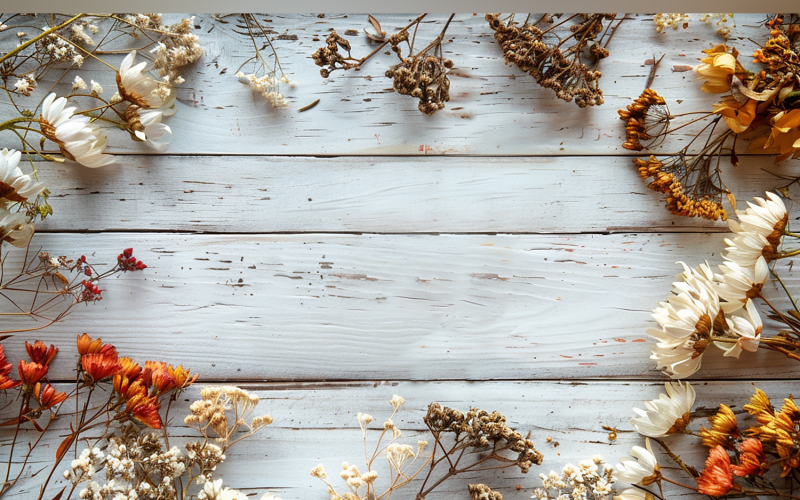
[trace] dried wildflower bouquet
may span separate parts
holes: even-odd
[[[491,413],[475,408],[466,413],[434,403],[429,405],[424,422],[431,435],[432,444],[426,440],[418,440],[415,446],[399,443],[402,433],[393,420],[398,410],[406,401],[396,394],[390,402],[394,411],[382,424],[375,446],[368,445],[369,424],[375,419],[370,415],[359,412],[357,416],[364,443],[364,469],[344,461],[340,475],[345,484],[344,488],[333,485],[322,463],[313,468],[310,474],[323,481],[332,500],[384,500],[393,496],[395,492],[413,482],[419,485],[414,500],[426,499],[436,488],[447,480],[461,473],[517,467],[525,474],[534,465],[540,465],[544,456],[534,448],[532,441],[506,425],[506,417],[496,411]],[[472,500],[502,500],[502,495],[483,484],[468,485],[468,491]],[[388,472],[378,473],[381,458],[387,460]]]
[[[800,361],[800,311],[790,289],[776,271],[776,261],[800,254],[796,240],[800,236],[789,229],[789,214],[784,203],[777,194],[767,193],[765,198],[755,198],[746,210],[736,210],[737,220],[729,220],[732,235],[724,240],[724,262],[714,269],[706,263],[693,268],[681,263],[684,269],[673,286],[672,295],[654,309],[653,316],[659,328],[650,328],[646,332],[657,341],[651,357],[664,372],[673,378],[687,377],[699,370],[705,350],[713,344],[723,350],[725,356],[738,358],[743,351],[754,352],[760,347],[781,353],[796,361]],[[781,330],[765,333],[762,318],[764,314],[780,323]],[[777,305],[782,293],[792,306],[784,312]],[[776,285],[772,292],[765,285],[771,275]]]
[[[758,388],[743,409],[749,416],[749,428],[740,427],[736,414],[731,410],[735,403],[721,404],[708,418],[709,427],[691,425],[709,412],[693,411],[695,391],[689,383],[671,382],[666,384],[667,394],[660,394],[659,398],[645,403],[645,409],[633,408],[637,416],[631,419],[631,424],[641,435],[646,436],[645,447],[635,446],[630,453],[635,458],[625,457],[617,467],[617,478],[634,486],[613,497],[617,500],[666,500],[662,486],[674,485],[673,491],[687,490],[717,498],[759,497],[764,496],[795,499],[794,491],[800,483],[800,411],[791,396],[787,397],[779,409],[773,406],[765,393]],[[689,436],[708,450],[704,468],[700,471],[682,459],[674,450],[679,436]],[[659,455],[652,450],[651,441],[657,442],[674,466],[659,465]]]
[[[115,347],[83,334],[77,338],[78,359],[75,385],[60,390],[49,383],[47,377],[60,349],[40,342],[25,343],[30,360],[19,360],[16,379],[12,377],[13,365],[6,358],[0,345],[0,397],[3,401],[0,426],[12,431],[0,496],[13,489],[23,478],[30,460],[50,462],[42,472],[38,499],[70,499],[115,500],[120,498],[153,499],[243,500],[247,497],[241,492],[225,487],[214,472],[231,446],[249,437],[273,421],[269,415],[251,417],[260,400],[257,396],[236,387],[204,387],[183,422],[199,434],[199,439],[186,441],[173,435],[174,422],[170,410],[179,395],[197,380],[197,376],[181,366],[152,361],[140,365],[130,358],[119,356]],[[55,453],[36,449],[44,440],[57,437],[61,440]]]
[[[626,139],[622,147],[636,152],[660,145],[669,135],[689,133],[694,136],[676,155],[663,158],[652,155],[646,160],[636,158],[634,162],[642,178],[654,178],[648,187],[665,195],[667,207],[673,214],[716,220],[728,216],[722,205],[723,196],[730,194],[721,177],[721,166],[727,162],[738,166],[741,139],[751,140],[745,152],[775,155],[776,163],[800,156],[800,17],[796,14],[773,14],[765,24],[769,37],[753,54],[754,69],[748,69],[740,62],[738,51],[723,44],[703,51],[706,56],[696,71],[705,81],[701,88],[705,92],[725,95],[710,111],[700,111],[675,115],[670,112],[664,99],[655,90],[648,88],[628,108],[619,111],[620,117],[626,124]]]

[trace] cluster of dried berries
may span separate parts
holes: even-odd
[[[454,448],[490,448],[491,450],[487,456],[499,461],[518,466],[523,473],[527,472],[532,465],[541,465],[543,455],[535,449],[532,441],[524,437],[518,432],[506,425],[506,417],[496,411],[490,413],[473,407],[465,414],[457,410],[442,406],[438,403],[431,403],[423,420],[438,441],[444,433],[453,433],[455,437]],[[517,453],[516,458],[512,460],[500,454],[504,449]]]
[[[418,107],[420,111],[426,114],[432,114],[445,107],[445,102],[449,101],[450,97],[449,93],[450,83],[446,72],[453,67],[453,62],[442,55],[441,37],[437,37],[435,42],[416,54],[403,57],[400,44],[408,41],[409,35],[407,30],[390,36],[391,49],[403,61],[386,71],[386,76],[393,79],[393,86],[400,94],[409,95],[420,100]]]
[[[366,470],[361,470],[355,465],[344,461],[340,475],[350,491],[339,493],[332,484],[323,465],[318,465],[312,469],[311,475],[323,481],[327,487],[331,500],[386,500],[397,490],[411,483],[417,476],[424,475],[415,498],[419,500],[426,498],[438,486],[451,477],[461,473],[500,469],[518,466],[523,473],[527,472],[533,464],[540,465],[543,458],[530,441],[506,425],[506,418],[497,412],[490,413],[474,408],[465,414],[437,403],[431,403],[424,421],[434,440],[429,457],[421,456],[429,443],[423,440],[418,441],[416,448],[396,442],[403,434],[393,422],[393,418],[405,400],[396,394],[390,402],[395,410],[383,424],[383,428],[372,456],[366,456]],[[471,484],[468,489],[472,500],[502,500],[502,495],[483,484]],[[375,469],[375,459],[385,455],[390,467],[389,479],[391,483],[382,493],[377,486],[378,473]],[[357,417],[366,449],[367,445],[367,428],[374,419],[370,414],[358,413]],[[509,457],[506,451],[517,453],[515,457]],[[445,473],[440,475],[439,470],[446,467]],[[388,443],[383,442],[384,438],[390,438]],[[454,439],[447,438],[454,434]]]
[[[420,22],[427,14],[423,14],[406,26],[388,37],[375,17],[369,16],[370,23],[378,34],[367,32],[367,36],[372,40],[381,42],[371,53],[362,58],[354,58],[351,54],[351,43],[332,30],[326,39],[326,45],[317,49],[312,55],[315,64],[321,67],[320,74],[326,79],[335,70],[360,69],[361,65],[386,45],[390,44],[392,50],[402,62],[388,69],[384,75],[393,79],[393,88],[401,94],[411,96],[419,100],[418,109],[425,114],[432,114],[443,108],[450,98],[450,82],[446,74],[453,66],[453,62],[444,57],[442,45],[445,33],[454,15],[451,15],[440,34],[424,48],[415,52],[414,48],[415,36],[409,35],[409,29],[414,26],[418,27]],[[339,51],[340,48],[348,52],[346,56]]]
[[[765,25],[769,32],[769,39],[753,54],[754,62],[764,65],[762,71],[750,72],[738,61],[739,51],[722,44],[703,51],[705,55],[696,71],[705,81],[701,88],[704,92],[725,94],[712,110],[672,115],[663,100],[653,89],[648,89],[625,110],[619,110],[621,119],[626,123],[625,149],[639,151],[659,145],[668,136],[682,129],[681,135],[688,133],[695,135],[678,153],[669,159],[633,160],[643,178],[654,177],[651,188],[667,195],[667,206],[673,214],[718,220],[725,217],[721,198],[729,193],[720,176],[724,157],[733,165],[738,165],[737,140],[741,134],[751,139],[747,152],[774,154],[777,163],[792,157],[800,158],[800,19],[796,14],[777,14],[770,17]],[[678,118],[691,117],[676,124]]]
[[[604,102],[599,84],[602,73],[596,69],[600,60],[608,56],[609,52],[601,43],[612,21],[616,18],[616,14],[576,14],[561,20],[562,14],[546,14],[531,24],[529,15],[522,24],[515,21],[515,13],[502,20],[499,14],[489,13],[485,17],[503,51],[506,63],[511,63],[532,76],[541,87],[552,89],[558,98],[568,102],[572,100],[580,107],[600,105]],[[570,22],[568,35],[559,38],[556,29]],[[609,21],[604,30],[603,21]],[[590,62],[588,67],[584,60]]]
[[[780,409],[776,409],[762,390],[756,388],[754,394],[743,408],[757,423],[745,429],[740,426],[730,405],[720,404],[717,412],[709,417],[710,428],[701,426],[699,430],[688,429],[691,422],[699,418],[699,412],[692,412],[696,391],[687,383],[667,383],[668,395],[661,394],[658,400],[646,402],[647,411],[635,409],[639,416],[630,421],[640,433],[649,437],[646,448],[635,446],[631,453],[636,459],[624,458],[618,468],[618,478],[635,486],[635,490],[626,490],[621,496],[626,500],[654,495],[648,488],[657,485],[660,491],[662,481],[712,497],[774,496],[781,498],[792,498],[793,487],[800,478],[800,410],[791,396],[785,399]],[[667,441],[678,434],[699,437],[703,446],[709,449],[704,469],[700,472],[682,460],[670,447]],[[659,444],[678,467],[660,467],[649,443],[650,439]],[[665,476],[669,470],[684,472],[697,484],[697,488]],[[781,486],[769,477],[772,471],[779,472],[781,478],[789,479]]]

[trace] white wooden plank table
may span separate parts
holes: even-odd
[[[272,15],[272,29],[298,38],[274,41],[285,70],[299,85],[286,91],[291,106],[275,110],[231,75],[250,54],[248,44],[218,28],[207,14],[195,18],[207,53],[188,73],[178,95],[178,113],[168,121],[175,134],[170,152],[158,156],[112,131],[109,150],[118,155],[118,164],[97,171],[70,164],[40,164],[41,177],[52,192],[55,215],[40,225],[32,247],[90,254],[101,264],[131,245],[148,270],[109,281],[101,303],[77,310],[62,323],[38,333],[37,338],[60,345],[63,358],[75,355],[74,336],[84,332],[115,344],[123,355],[182,363],[201,373],[203,383],[234,383],[257,392],[276,422],[231,452],[221,474],[226,484],[259,496],[267,488],[287,499],[326,499],[323,486],[307,472],[320,461],[333,471],[342,460],[356,461],[361,445],[355,413],[384,414],[393,393],[406,397],[407,407],[396,420],[413,441],[428,403],[436,401],[464,410],[472,405],[503,412],[520,431],[531,430],[546,463],[526,476],[511,472],[460,477],[448,483],[436,498],[465,498],[468,482],[486,482],[510,499],[529,497],[539,474],[599,453],[613,463],[641,439],[630,431],[609,442],[603,424],[629,431],[630,407],[657,396],[666,378],[653,368],[644,331],[651,323],[649,311],[667,296],[679,259],[691,264],[718,259],[726,224],[671,216],[638,175],[621,144],[624,130],[616,112],[642,91],[650,68],[644,61],[665,54],[654,84],[674,110],[708,109],[717,96],[701,94],[693,72],[673,71],[674,66],[696,65],[703,49],[720,41],[713,28],[694,19],[689,29],[656,34],[650,16],[636,15],[619,29],[601,66],[606,104],[585,110],[558,100],[504,61],[481,15],[458,15],[449,29],[444,54],[455,62],[448,108],[430,117],[417,112],[416,100],[387,91],[392,83],[382,76],[391,58],[375,58],[360,71],[322,80],[309,56],[331,29],[362,29],[366,15]],[[732,360],[710,351],[697,377],[698,406],[711,407],[725,399],[745,403],[753,380],[777,399],[796,391],[797,364],[767,351]],[[727,167],[727,183],[741,201],[761,194],[779,183],[772,174],[799,175],[797,161],[775,166],[771,158],[742,155],[739,168]],[[759,16],[738,16],[732,42],[747,54],[749,37],[760,40]],[[23,356],[25,334],[3,342],[10,360]],[[32,473],[48,460],[58,441],[52,439],[30,465]],[[27,499],[38,483],[33,477],[9,497]],[[384,27],[399,26],[415,16],[381,16]],[[69,381],[67,364],[52,367],[51,380]],[[678,151],[686,136],[664,143],[661,153]],[[433,14],[423,27],[434,34],[443,16]],[[296,111],[317,98],[321,103],[307,112]],[[349,38],[355,47],[365,48],[362,35]],[[787,270],[790,287],[800,281]],[[82,78],[96,77],[88,66]]]

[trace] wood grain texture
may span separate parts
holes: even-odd
[[[359,72],[335,72],[333,78],[322,79],[310,56],[324,41],[331,28],[343,35],[347,29],[359,31],[359,36],[347,36],[357,57],[371,51],[363,34],[367,15],[292,15],[268,16],[282,66],[297,87],[282,89],[292,104],[286,109],[275,109],[234,77],[237,69],[253,54],[250,39],[231,32],[235,23],[221,25],[209,15],[198,15],[195,20],[205,51],[203,58],[183,73],[187,81],[178,90],[179,112],[167,121],[174,132],[171,154],[393,155],[601,155],[629,153],[621,148],[624,129],[616,114],[642,92],[651,68],[645,61],[664,55],[654,85],[664,96],[673,113],[710,110],[720,96],[702,93],[695,73],[682,67],[698,65],[702,50],[723,41],[713,24],[707,25],[693,18],[688,29],[656,33],[651,15],[634,15],[620,27],[609,46],[612,55],[601,64],[605,105],[584,109],[556,99],[552,91],[540,88],[530,76],[504,63],[502,53],[482,15],[460,14],[451,23],[444,48],[445,56],[453,60],[456,67],[450,72],[451,98],[446,109],[428,117],[417,110],[417,100],[392,91],[392,81],[384,76],[386,69],[397,62],[395,55],[372,58]],[[754,45],[747,39],[762,40],[768,36],[759,14],[738,14],[729,44],[739,48],[745,65]],[[110,130],[109,152],[153,154],[153,150],[131,141],[126,132]],[[96,79],[112,94],[114,83],[107,68],[91,60],[79,71],[85,81]],[[430,14],[417,34],[420,39],[430,40],[439,33],[447,14]],[[380,19],[385,29],[404,26],[417,15],[381,15]],[[658,151],[677,152],[689,137],[679,136]],[[40,92],[47,91],[58,76],[55,71],[40,83]],[[5,99],[0,106],[0,117],[10,116],[13,110]],[[310,111],[297,111],[318,98],[321,102]],[[67,82],[59,91],[69,92]]]
[[[597,232],[728,231],[725,222],[673,216],[663,207],[663,196],[648,189],[628,157],[436,158],[380,157],[351,158],[123,156],[120,161],[126,164],[91,170],[74,165],[39,163],[40,177],[53,193],[50,202],[56,214],[37,227],[41,231],[85,230],[98,231],[170,231],[256,233],[290,232],[463,233],[564,233]],[[800,175],[800,167],[791,162],[776,167],[769,158],[747,157],[738,168],[725,166],[725,181],[741,203],[783,182],[775,176]]]
[[[447,379],[513,379],[662,378],[648,358],[650,347],[643,331],[653,324],[648,314],[658,301],[666,299],[680,259],[694,264],[719,258],[723,236],[714,234],[536,235],[229,235],[106,234],[94,235],[37,235],[33,247],[78,249],[100,262],[112,262],[121,249],[134,244],[135,255],[151,266],[142,273],[124,275],[105,284],[105,299],[99,304],[77,308],[65,322],[37,333],[37,337],[71,350],[76,335],[85,332],[116,344],[122,352],[140,357],[155,353],[172,363],[185,363],[214,380],[325,380],[389,378],[426,380]],[[798,363],[766,352],[743,356],[737,361],[713,352],[707,356],[700,377],[768,378],[800,375]],[[23,334],[3,342],[10,355],[23,355]],[[71,366],[56,368],[53,377],[63,380]],[[783,272],[791,287],[798,282],[793,273]],[[23,327],[31,323],[7,321]]]
[[[507,416],[509,425],[524,434],[530,431],[536,448],[546,456],[541,467],[535,467],[526,475],[512,469],[466,474],[445,482],[429,499],[467,499],[467,483],[484,482],[501,491],[507,500],[528,499],[533,488],[542,485],[537,475],[600,454],[613,465],[635,445],[643,446],[643,440],[629,424],[633,406],[641,407],[643,401],[657,398],[664,388],[662,383],[618,382],[404,382],[382,380],[341,383],[283,383],[243,384],[243,388],[255,391],[262,399],[256,413],[270,413],[275,423],[231,449],[218,471],[226,486],[242,489],[257,500],[267,489],[287,500],[322,500],[328,498],[321,482],[309,475],[310,468],[323,462],[335,486],[341,485],[337,472],[342,461],[358,464],[364,462],[361,434],[356,418],[357,411],[375,416],[372,428],[378,429],[391,412],[389,401],[393,394],[400,394],[408,401],[393,421],[405,432],[399,442],[413,444],[427,435],[422,421],[429,403],[434,401],[465,411],[472,405],[488,411],[497,410]],[[697,394],[695,409],[712,408],[725,400],[737,412],[753,392],[752,385],[738,382],[706,382],[694,384]],[[670,437],[670,443],[687,463],[702,469],[704,449],[689,436]],[[55,437],[43,443],[29,467],[31,473],[47,465],[59,440]],[[757,385],[777,401],[796,389],[794,382],[762,382]],[[29,499],[43,479],[40,474],[21,483],[7,498]],[[190,388],[172,413],[178,426],[190,402],[197,398],[198,390]],[[176,428],[171,445],[197,437],[195,430]],[[694,497],[664,484],[669,498]],[[618,428],[617,439],[610,441],[603,425]],[[0,438],[0,447],[8,447],[9,437],[4,433]],[[665,471],[668,476],[691,482],[674,471]],[[401,490],[397,498],[414,498],[410,491]],[[63,486],[63,479],[58,475],[55,491]],[[369,431],[369,440],[376,440],[378,431]],[[668,459],[660,454],[661,467],[668,465]],[[22,437],[28,439],[34,432],[25,432]],[[67,420],[58,424],[66,430]],[[385,470],[380,462],[379,475]],[[465,372],[474,368],[465,364]]]

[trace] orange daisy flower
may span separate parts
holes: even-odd
[[[736,418],[733,412],[728,406],[721,404],[716,415],[708,418],[712,426],[710,430],[702,426],[700,430],[703,445],[712,448],[719,445],[729,449],[733,448],[732,444],[734,439],[740,437],[740,433]]]
[[[8,376],[11,372],[13,366],[12,363],[8,362],[4,353],[4,349],[0,344],[0,376]]]
[[[18,374],[23,383],[27,386],[32,387],[46,375],[48,371],[48,366],[35,362],[27,362],[21,359],[18,365]]]
[[[726,494],[736,487],[733,481],[733,472],[731,466],[730,458],[727,451],[721,446],[715,446],[710,452],[705,464],[705,468],[701,473],[700,477],[696,478],[699,493],[717,497]]]
[[[741,477],[752,475],[763,476],[768,469],[767,457],[759,440],[752,438],[747,438],[741,445],[739,459],[740,464],[731,468],[734,474]]]
[[[79,354],[82,356],[89,354],[111,354],[112,352],[116,355],[116,350],[114,346],[110,344],[103,344],[101,339],[91,339],[85,332],[77,337],[77,346]]]
[[[182,368],[182,365],[178,365],[176,368],[170,365],[168,369],[170,374],[174,380],[177,388],[182,389],[187,387],[192,384],[197,380],[199,375],[191,375],[190,370]]]
[[[59,351],[54,345],[50,345],[49,348],[42,342],[37,340],[32,344],[25,342],[26,349],[32,361],[44,365],[48,365]]]
[[[120,375],[131,380],[132,381],[138,378],[141,373],[142,369],[140,365],[128,357],[123,357],[119,359],[121,367],[119,374]]]
[[[175,382],[170,373],[167,364],[161,361],[146,361],[142,375],[145,385],[152,389],[155,394],[162,394],[172,389],[176,386]]]
[[[63,402],[67,398],[67,394],[64,392],[58,392],[49,384],[42,385],[41,383],[37,383],[34,388],[33,394],[35,399],[40,404],[39,410],[48,409]]]
[[[161,429],[161,421],[159,412],[160,404],[155,397],[142,394],[137,394],[127,401],[124,413],[128,418],[132,418],[149,427],[156,429]]]
[[[93,382],[97,382],[118,372],[122,368],[115,353],[112,355],[108,354],[94,353],[81,356],[81,367],[91,378]]]

